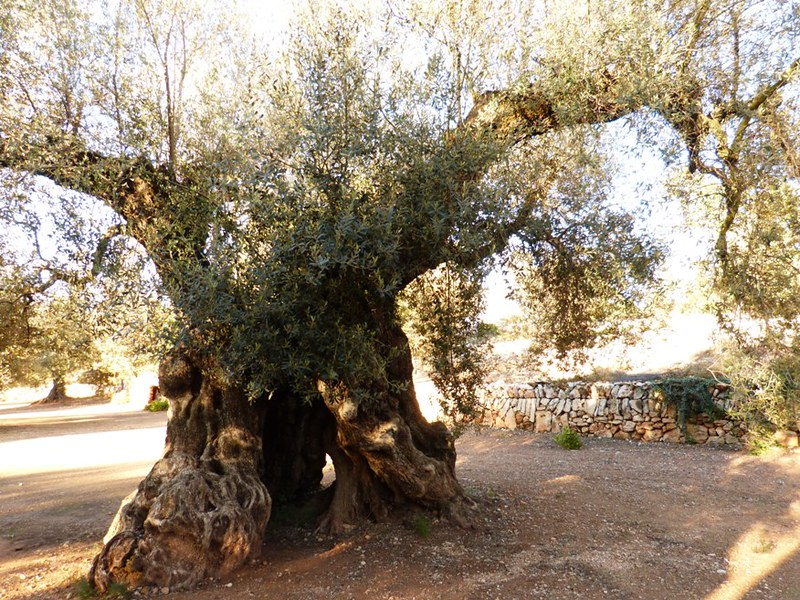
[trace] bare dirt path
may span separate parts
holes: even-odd
[[[0,598],[37,598],[47,589],[56,589],[47,597],[63,599],[69,592],[69,585],[83,575],[122,498],[132,491],[162,452],[167,414],[127,410],[125,406],[102,404],[82,404],[78,406],[57,406],[5,407],[0,403]]]
[[[611,599],[800,600],[800,453],[760,457],[703,447],[648,444],[592,439],[579,451],[564,451],[548,437],[516,432],[469,432],[458,440],[460,480],[477,502],[474,530],[463,531],[433,518],[426,536],[424,522],[373,524],[341,538],[316,536],[312,527],[271,523],[262,558],[223,581],[211,581],[192,593],[146,590],[133,597],[161,595],[176,600],[361,598],[480,599],[488,598]],[[71,583],[84,573],[119,502],[137,483],[161,451],[164,416],[134,413],[106,418],[91,413],[29,416],[13,421],[0,409],[0,599],[64,599],[71,595]],[[73,442],[84,450],[96,441],[94,464],[66,467]],[[56,448],[58,459],[51,465],[25,456],[40,452],[49,457]]]

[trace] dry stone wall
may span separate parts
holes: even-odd
[[[745,433],[744,423],[728,418],[716,419],[703,413],[687,418],[684,428],[679,427],[676,404],[666,401],[657,381],[636,381],[632,382],[586,382],[513,384],[495,383],[484,389],[474,422],[480,425],[545,432],[556,432],[567,426],[583,435],[642,441],[687,442],[702,444],[739,444]],[[715,404],[723,410],[728,409],[727,388],[726,384],[718,384],[711,389]]]

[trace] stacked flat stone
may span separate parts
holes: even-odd
[[[481,425],[539,432],[556,432],[567,426],[583,435],[652,442],[659,441],[680,443],[689,441],[700,444],[739,444],[745,432],[745,423],[729,418],[717,419],[702,413],[687,418],[686,434],[678,427],[676,407],[665,401],[656,381],[621,382],[568,382],[564,383],[540,382],[525,384],[508,384],[500,382],[488,386],[484,389],[474,423]],[[716,406],[724,410],[729,409],[728,386],[719,383],[710,390]]]

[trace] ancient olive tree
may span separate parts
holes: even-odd
[[[586,150],[601,125],[648,107],[680,128],[694,115],[697,67],[690,50],[701,8],[688,1],[665,6],[647,2],[532,6],[528,3],[395,3],[372,12],[321,5],[299,20],[283,51],[267,57],[229,22],[187,1],[110,3],[44,2],[32,8],[18,1],[3,20],[0,92],[0,167],[44,177],[106,203],[125,225],[108,232],[133,238],[148,253],[181,324],[181,335],[160,366],[160,390],[172,401],[164,455],[121,508],[92,567],[91,581],[102,590],[112,581],[180,587],[230,571],[258,551],[273,505],[314,503],[322,530],[335,532],[412,507],[435,512],[468,525],[470,504],[456,478],[454,440],[442,424],[425,421],[415,400],[409,344],[398,317],[399,294],[431,271],[448,264],[457,273],[480,273],[495,256],[507,260],[512,237],[541,285],[555,285],[551,311],[570,324],[568,347],[593,340],[590,332],[616,313],[602,307],[619,302],[634,307],[660,256],[627,215],[608,206],[592,178],[595,168]],[[334,461],[335,485],[319,490],[326,454]]]

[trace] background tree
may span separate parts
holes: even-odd
[[[66,383],[82,374],[92,372],[97,382],[109,386],[121,384],[161,353],[168,338],[169,309],[158,292],[158,284],[147,264],[147,256],[115,235],[123,228],[110,213],[91,199],[61,192],[41,181],[33,181],[21,188],[18,179],[6,172],[7,187],[2,192],[4,203],[0,216],[0,259],[3,265],[0,280],[4,318],[0,332],[0,360],[3,367],[3,386],[53,384],[46,401],[66,400]]]
[[[380,519],[404,509],[430,510],[467,525],[470,505],[455,476],[455,449],[446,427],[423,419],[414,395],[410,349],[397,312],[401,291],[442,264],[473,277],[516,236],[533,259],[531,275],[563,286],[559,298],[574,299],[573,287],[596,294],[591,302],[553,303],[570,316],[570,332],[602,323],[619,312],[602,307],[623,298],[633,306],[659,255],[620,210],[613,213],[595,196],[584,206],[591,168],[571,172],[575,150],[590,143],[601,125],[649,107],[681,129],[696,116],[696,79],[706,66],[693,53],[696,24],[718,24],[691,2],[661,6],[646,2],[573,4],[485,3],[400,4],[372,12],[318,4],[300,19],[285,50],[267,61],[234,26],[185,2],[150,3],[139,0],[92,9],[77,2],[13,7],[14,27],[3,34],[24,39],[5,59],[0,116],[0,166],[37,175],[97,198],[115,212],[128,235],[146,250],[182,325],[178,342],[160,364],[160,386],[172,406],[164,455],[121,508],[92,569],[91,581],[102,590],[111,580],[185,587],[232,570],[258,549],[274,498],[277,504],[319,501],[322,530],[344,532],[365,517]],[[336,484],[319,492],[326,453],[334,460]],[[603,286],[592,280],[605,268],[620,286]],[[569,347],[595,338],[584,334]]]
[[[693,219],[711,229],[714,242],[705,265],[710,294],[709,303],[723,330],[730,335],[720,370],[733,380],[741,409],[755,419],[767,418],[780,427],[795,426],[800,412],[800,378],[797,328],[800,315],[800,256],[798,242],[800,214],[798,155],[798,78],[800,74],[799,17],[796,3],[777,2],[768,10],[761,3],[700,2],[682,70],[690,70],[694,61],[709,66],[706,72],[696,74],[691,109],[669,118],[689,149],[689,173],[683,170],[673,178],[670,191],[681,200]]]
[[[79,371],[90,369],[92,365],[93,338],[90,331],[85,328],[80,309],[75,302],[75,297],[64,296],[51,298],[45,303],[37,303],[32,308],[32,314],[26,324],[27,336],[6,355],[6,361],[15,376],[14,383],[32,385],[51,384],[51,388],[43,402],[59,402],[67,399],[66,385],[69,377]]]

